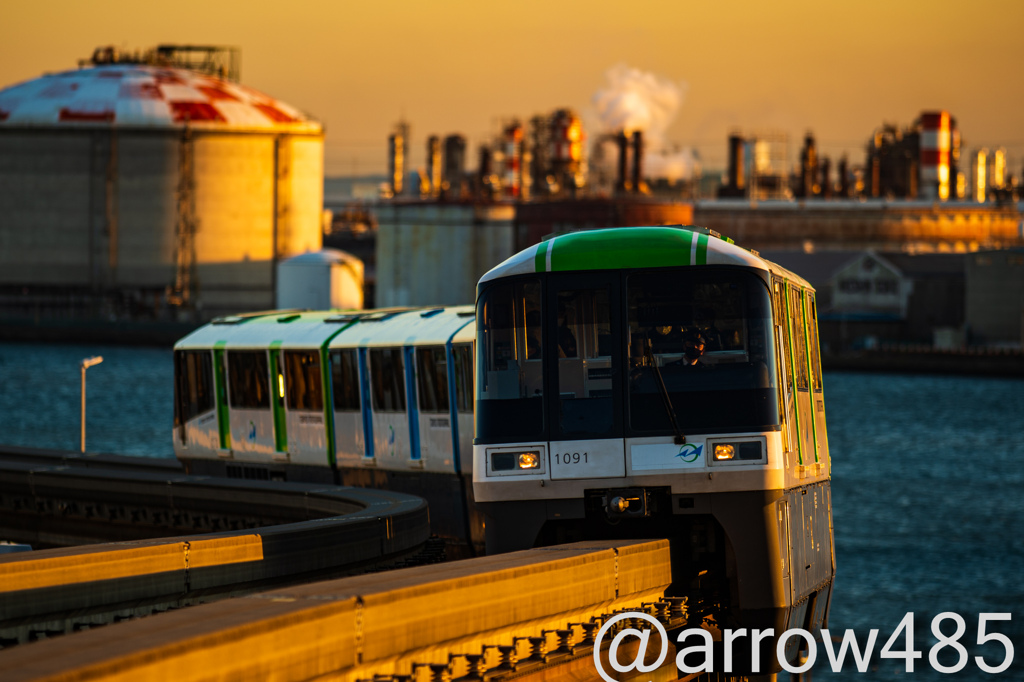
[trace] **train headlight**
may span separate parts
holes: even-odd
[[[518,454],[518,469],[535,469],[539,468],[539,453],[531,451]]]
[[[522,451],[488,452],[489,466],[490,473],[510,473],[539,471],[541,467],[541,452],[537,450],[526,450]]]
[[[766,444],[764,440],[759,438],[755,440],[733,440],[722,442],[713,442],[708,444],[712,464],[734,464],[753,463],[764,460]]]

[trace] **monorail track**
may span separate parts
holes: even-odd
[[[430,566],[356,574],[422,560],[428,532],[426,507],[420,499],[382,491],[186,476],[164,462],[119,462],[117,458],[19,450],[8,455],[0,449],[0,532],[18,540],[83,538],[104,539],[97,529],[108,528],[107,535],[122,538],[127,530],[172,534],[197,522],[240,525],[234,530],[25,552],[0,558],[0,666],[8,680],[228,679],[333,680],[340,682],[423,682],[427,680],[593,680],[595,647],[606,651],[615,629],[601,643],[594,638],[602,624],[623,611],[644,611],[671,630],[702,622],[701,600],[664,596],[672,576],[667,540],[586,542]],[[646,680],[711,680],[715,677],[680,676],[670,661]]]
[[[685,599],[662,599],[672,576],[667,541],[580,543],[302,585],[199,606],[0,652],[0,667],[12,673],[8,680],[102,679],[107,680],[173,679],[181,682],[222,679],[331,680],[338,682],[405,682],[433,680],[533,680],[592,679],[594,649],[608,647],[610,636],[597,642],[595,635],[609,618],[626,610],[649,613],[670,628],[683,626],[688,618]],[[678,679],[670,662],[655,679]]]
[[[413,496],[379,490],[190,476],[158,462],[123,462],[124,458],[65,455],[8,449],[0,453],[0,538],[54,548],[0,556],[0,648],[142,615],[300,582],[352,574],[405,562],[422,553],[430,535],[426,502]]]

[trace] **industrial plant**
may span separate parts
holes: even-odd
[[[848,265],[874,263],[900,281],[901,304],[877,311],[868,299],[823,297],[823,335],[843,347],[860,338],[850,319],[878,314],[917,322],[864,331],[864,335],[897,340],[1020,343],[1021,331],[984,331],[994,312],[921,313],[919,299],[906,293],[923,274],[950,273],[960,301],[989,269],[967,266],[965,254],[1024,249],[1020,177],[1010,169],[1005,149],[971,148],[951,111],[924,111],[909,124],[883,123],[865,137],[863,160],[822,155],[812,131],[792,153],[787,132],[732,130],[723,141],[727,162],[721,173],[705,170],[697,153],[667,143],[664,132],[681,98],[670,83],[655,83],[670,105],[655,122],[621,109],[629,100],[613,90],[599,93],[602,119],[589,131],[580,113],[567,107],[495,123],[490,136],[473,144],[460,132],[431,132],[417,141],[408,120],[398,120],[387,137],[387,176],[360,199],[324,200],[323,128],[314,116],[241,84],[239,49],[221,46],[167,45],[131,54],[103,47],[75,68],[0,89],[0,312],[8,336],[59,338],[68,327],[101,337],[154,341],[222,315],[274,308],[451,305],[473,302],[478,277],[511,255],[554,234],[617,226],[696,224],[814,272],[812,281],[831,288]],[[1019,279],[1013,255],[999,275]],[[637,78],[632,69],[611,74],[621,84]],[[931,264],[905,259],[916,254],[943,256]],[[829,319],[843,321],[843,334],[831,334]],[[424,150],[422,166],[411,165],[412,150]]]
[[[427,136],[425,168],[408,169],[409,123],[401,121],[389,138],[388,177],[377,200],[332,205],[336,216],[325,242],[338,248],[365,254],[367,299],[380,306],[456,304],[474,300],[476,280],[494,264],[553,235],[580,230],[634,225],[697,224],[770,255],[822,287],[822,333],[829,350],[887,342],[959,347],[971,343],[1020,345],[1021,324],[994,323],[993,319],[1021,319],[1019,297],[977,297],[969,292],[997,287],[993,270],[974,266],[993,260],[988,254],[968,259],[968,254],[1011,253],[1006,263],[1017,263],[1024,239],[1018,182],[1006,168],[1005,153],[979,152],[966,164],[956,119],[948,112],[924,112],[907,128],[885,123],[866,141],[863,165],[841,157],[835,165],[819,152],[815,136],[809,132],[791,163],[785,133],[729,134],[727,167],[721,177],[705,178],[695,163],[686,179],[660,177],[644,161],[656,157],[643,130],[621,130],[589,137],[578,114],[562,108],[522,123],[514,119],[478,147],[476,171],[468,168],[465,136]],[[1024,285],[1024,269],[1005,267],[997,274],[1012,292]],[[896,298],[872,294],[876,285]]]

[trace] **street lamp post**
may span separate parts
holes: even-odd
[[[86,370],[90,367],[101,363],[104,359],[100,356],[96,356],[83,359],[80,366],[81,370],[81,451],[84,454],[86,450]]]

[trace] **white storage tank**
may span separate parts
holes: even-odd
[[[0,287],[35,299],[92,308],[94,315],[145,316],[177,306],[207,318],[221,313],[274,307],[274,271],[279,260],[322,247],[323,130],[320,123],[285,103],[229,80],[183,68],[114,61],[41,77],[0,90]]]
[[[364,266],[361,260],[343,251],[332,249],[324,249],[319,251],[304,254],[287,259],[278,265],[277,290],[277,303],[279,308],[320,310],[333,309],[361,309],[363,305]]]

